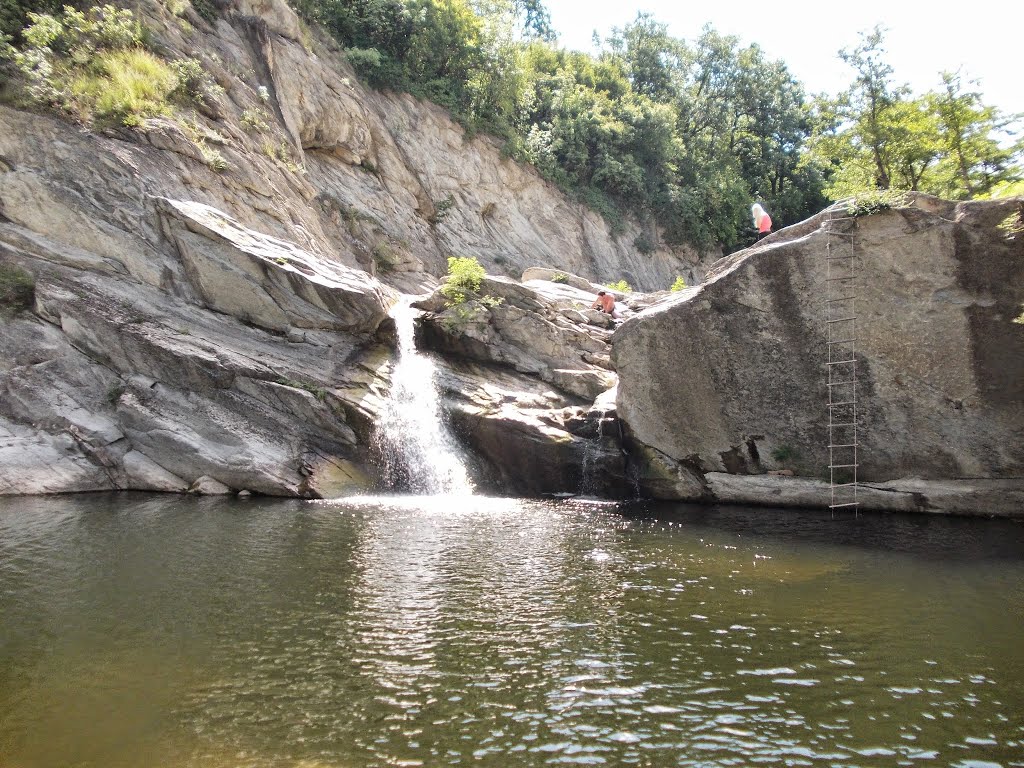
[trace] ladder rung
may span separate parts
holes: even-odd
[[[855,338],[848,339],[830,341],[825,342],[829,345],[847,343],[852,343],[858,340]]]
[[[831,449],[836,448],[846,448],[859,447],[859,443],[853,443],[849,444],[831,444],[827,447]]]
[[[836,361],[828,361],[825,365],[830,366],[845,364],[849,364],[857,362],[857,358],[852,358],[852,359]]]
[[[837,428],[841,428],[854,427],[858,425],[855,423],[833,423],[828,425],[829,429]]]
[[[829,324],[854,321],[858,318],[855,316],[851,316],[851,317],[835,319],[827,320],[826,323]]]
[[[829,281],[846,281],[859,279],[859,276],[855,275],[854,276],[836,277],[827,277],[826,280]]]
[[[847,507],[858,506],[860,502],[846,502],[848,503],[832,504],[829,505],[830,509],[843,508]]]
[[[859,467],[859,464],[855,463],[848,464],[831,464],[827,466],[831,469],[854,468]]]
[[[834,402],[829,402],[828,405],[830,407],[834,407],[852,405],[856,405],[858,401],[854,400],[846,400],[848,401]]]
[[[859,485],[858,482],[854,481],[853,482],[841,483],[833,483],[831,487],[836,489],[840,488],[855,487]]]
[[[847,385],[856,384],[858,380],[854,379],[853,380],[837,382],[830,382],[826,385],[829,387]]]
[[[857,298],[857,296],[849,296],[845,297],[832,299],[826,299],[826,303],[835,303],[848,301],[853,300]]]

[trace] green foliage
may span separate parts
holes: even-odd
[[[487,295],[483,295],[478,300],[480,304],[489,309],[492,309],[497,307],[504,303],[504,298]]]
[[[670,291],[675,292],[684,290],[688,287],[685,280],[682,276],[677,276],[675,280],[670,288]]]
[[[200,141],[197,146],[206,165],[212,170],[219,173],[229,169],[230,165],[219,150],[210,146],[204,142]]]
[[[212,0],[191,0],[192,6],[198,15],[210,24],[214,24],[219,16],[219,10]]]
[[[857,195],[846,202],[846,211],[848,215],[855,217],[867,216],[896,208],[905,207],[909,204],[906,194],[895,190],[871,190]]]
[[[568,275],[562,272],[555,272],[550,279],[551,282],[558,283],[567,283],[568,279]]]
[[[262,152],[268,157],[276,161],[286,170],[292,173],[300,175],[305,173],[304,168],[294,159],[292,147],[286,141],[281,141],[276,144],[266,140],[262,145]]]
[[[645,235],[639,235],[634,240],[634,246],[637,250],[639,252],[646,255],[653,253],[657,248],[650,238]]]
[[[374,245],[371,255],[378,272],[384,274],[392,272],[397,264],[397,256],[394,248],[388,241],[381,241]]]
[[[33,276],[28,272],[14,265],[6,264],[0,264],[0,311],[13,314],[32,307],[35,299],[35,284]]]
[[[29,13],[30,25],[22,31],[23,47],[14,56],[16,65],[26,79],[28,96],[34,102],[62,109],[85,121],[97,119],[137,126],[144,118],[170,113],[169,97],[179,86],[178,73],[158,56],[142,48],[144,31],[129,11],[107,5],[91,7],[86,13],[67,6],[57,15]]]
[[[256,132],[268,130],[269,126],[270,115],[264,110],[258,107],[244,109],[238,122],[247,130]]]
[[[449,194],[445,199],[434,203],[434,212],[429,219],[430,223],[436,225],[446,218],[455,204],[454,196]]]
[[[285,377],[278,377],[275,381],[275,383],[295,389],[300,389],[313,394],[316,399],[323,402],[328,394],[325,388]]]
[[[484,324],[487,320],[487,309],[478,302],[466,302],[468,303],[448,304],[448,309],[441,321],[442,327],[451,334],[464,330],[467,325],[476,324]]]
[[[170,66],[177,78],[177,84],[170,96],[186,103],[209,104],[224,92],[222,87],[218,85],[204,67],[201,62],[193,58],[187,58],[171,61]]]
[[[153,54],[140,48],[99,53],[90,68],[71,78],[62,94],[62,105],[86,121],[95,119],[112,121],[127,125],[138,125],[143,119],[170,113],[168,99],[179,84],[174,71],[165,63]]]
[[[914,99],[907,86],[893,84],[893,70],[885,61],[884,37],[880,27],[861,36],[861,44],[840,54],[857,72],[856,80],[846,93],[834,100],[820,99],[816,105],[814,133],[804,169],[816,168],[827,180],[825,191],[836,200],[874,189],[920,191],[951,199],[987,197],[1024,178],[1018,163],[1024,151],[1020,143],[1003,147],[1001,140],[1013,121],[999,115],[998,111],[981,103],[980,94],[966,90],[958,75],[943,72],[943,89]]]
[[[773,449],[771,453],[772,459],[778,464],[789,464],[799,460],[800,453],[790,445],[784,444]]]
[[[1004,234],[1007,240],[1014,240],[1019,234],[1024,234],[1024,211],[1018,210],[1004,218],[997,226]]]
[[[624,293],[628,293],[632,292],[632,288],[624,279],[620,279],[619,281],[607,284],[606,287],[614,291]]]
[[[819,166],[799,163],[809,124],[802,91],[781,62],[769,62],[756,46],[745,47],[708,29],[694,46],[668,36],[666,27],[645,14],[612,35],[607,48],[595,56],[557,49],[546,41],[551,32],[541,0],[296,0],[295,7],[303,17],[324,24],[340,42],[358,74],[375,86],[405,90],[449,108],[469,134],[482,130],[505,139],[504,153],[535,165],[543,176],[604,217],[613,233],[622,233],[626,214],[655,222],[664,232],[667,243],[733,247],[747,235],[750,199],[763,198],[780,223],[808,215],[822,207],[822,174]]]
[[[7,36],[19,44],[23,42],[23,29],[30,24],[29,13],[44,14],[50,14],[59,12],[63,4],[62,0],[0,0],[0,36]]]
[[[127,389],[123,383],[119,383],[113,385],[108,388],[106,395],[107,402],[112,405],[115,405],[120,399]]]
[[[485,274],[484,269],[475,257],[453,257],[448,257],[448,275],[445,283],[440,290],[442,294],[448,301],[447,306],[454,306],[466,303],[470,298],[478,294]]]

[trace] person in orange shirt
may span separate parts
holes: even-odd
[[[769,215],[760,204],[756,203],[751,208],[754,226],[757,230],[757,240],[761,239],[765,236],[770,233],[772,225],[772,221]]]
[[[614,317],[615,305],[615,301],[613,296],[604,290],[598,292],[597,297],[591,306],[592,309],[597,309]]]

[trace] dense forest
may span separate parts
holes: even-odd
[[[672,38],[663,24],[645,13],[601,42],[596,55],[557,48],[542,0],[289,0],[301,17],[324,28],[337,40],[360,77],[374,87],[407,91],[445,106],[470,131],[499,136],[511,157],[533,164],[547,178],[603,214],[614,227],[625,214],[650,223],[668,243],[733,249],[751,242],[750,202],[761,201],[781,226],[803,219],[833,201],[871,190],[886,194],[912,189],[956,200],[1022,193],[1024,142],[1013,134],[1021,116],[1003,116],[955,73],[940,73],[942,88],[919,96],[900,84],[886,60],[884,30],[863,31],[858,46],[837,53],[851,68],[852,83],[837,96],[807,94],[782,61],[769,60],[756,43],[746,45],[707,26],[695,41]],[[52,0],[0,0],[0,41],[8,61],[32,62],[31,49],[41,36],[30,32],[61,4]],[[220,13],[214,0],[192,0],[203,16]],[[641,237],[635,247],[650,250],[656,243]]]

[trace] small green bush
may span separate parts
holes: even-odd
[[[33,276],[28,272],[14,265],[0,264],[0,311],[13,314],[32,307],[35,299],[35,285]]]
[[[454,196],[450,194],[443,200],[434,203],[435,211],[429,220],[431,224],[436,225],[445,219],[449,214],[455,203]]]
[[[191,0],[192,5],[198,15],[210,24],[214,24],[219,16],[219,12],[217,6],[210,0]]]
[[[224,88],[217,84],[201,62],[193,58],[185,58],[173,61],[170,65],[177,78],[177,84],[171,95],[180,101],[186,103],[209,104],[224,93]]]
[[[894,190],[873,190],[861,193],[847,202],[846,209],[847,214],[854,217],[867,216],[891,209],[905,207],[910,203],[905,192]]]
[[[393,271],[397,264],[396,252],[393,246],[389,242],[383,241],[377,243],[373,248],[371,253],[373,260],[378,272],[384,274]]]
[[[198,142],[197,146],[206,165],[212,170],[218,173],[224,172],[230,168],[230,164],[219,150],[210,146],[203,142]]]
[[[249,131],[264,131],[268,129],[269,125],[267,121],[270,119],[268,113],[264,110],[260,108],[248,108],[242,111],[240,119],[240,124]]]
[[[799,453],[791,446],[785,444],[774,448],[771,455],[774,461],[779,464],[785,464],[793,462],[799,458]]]
[[[312,394],[318,400],[322,402],[326,399],[327,391],[325,388],[303,382],[288,378],[282,377],[276,378],[276,383],[285,386],[295,389],[299,389],[304,390]]]
[[[556,283],[567,283],[568,279],[568,275],[562,272],[555,272],[551,277],[550,281]]]
[[[632,288],[624,279],[620,279],[619,281],[607,284],[606,287],[612,290],[624,293],[628,293],[632,292]]]
[[[674,282],[670,288],[671,292],[676,292],[684,290],[688,287],[685,280],[682,276],[677,276]]]
[[[475,257],[448,257],[448,275],[447,280],[440,290],[442,295],[446,297],[448,306],[455,306],[466,303],[473,296],[478,294],[486,272]]]
[[[641,235],[634,238],[634,246],[640,254],[648,255],[652,253],[657,249],[655,245],[648,237]]]

